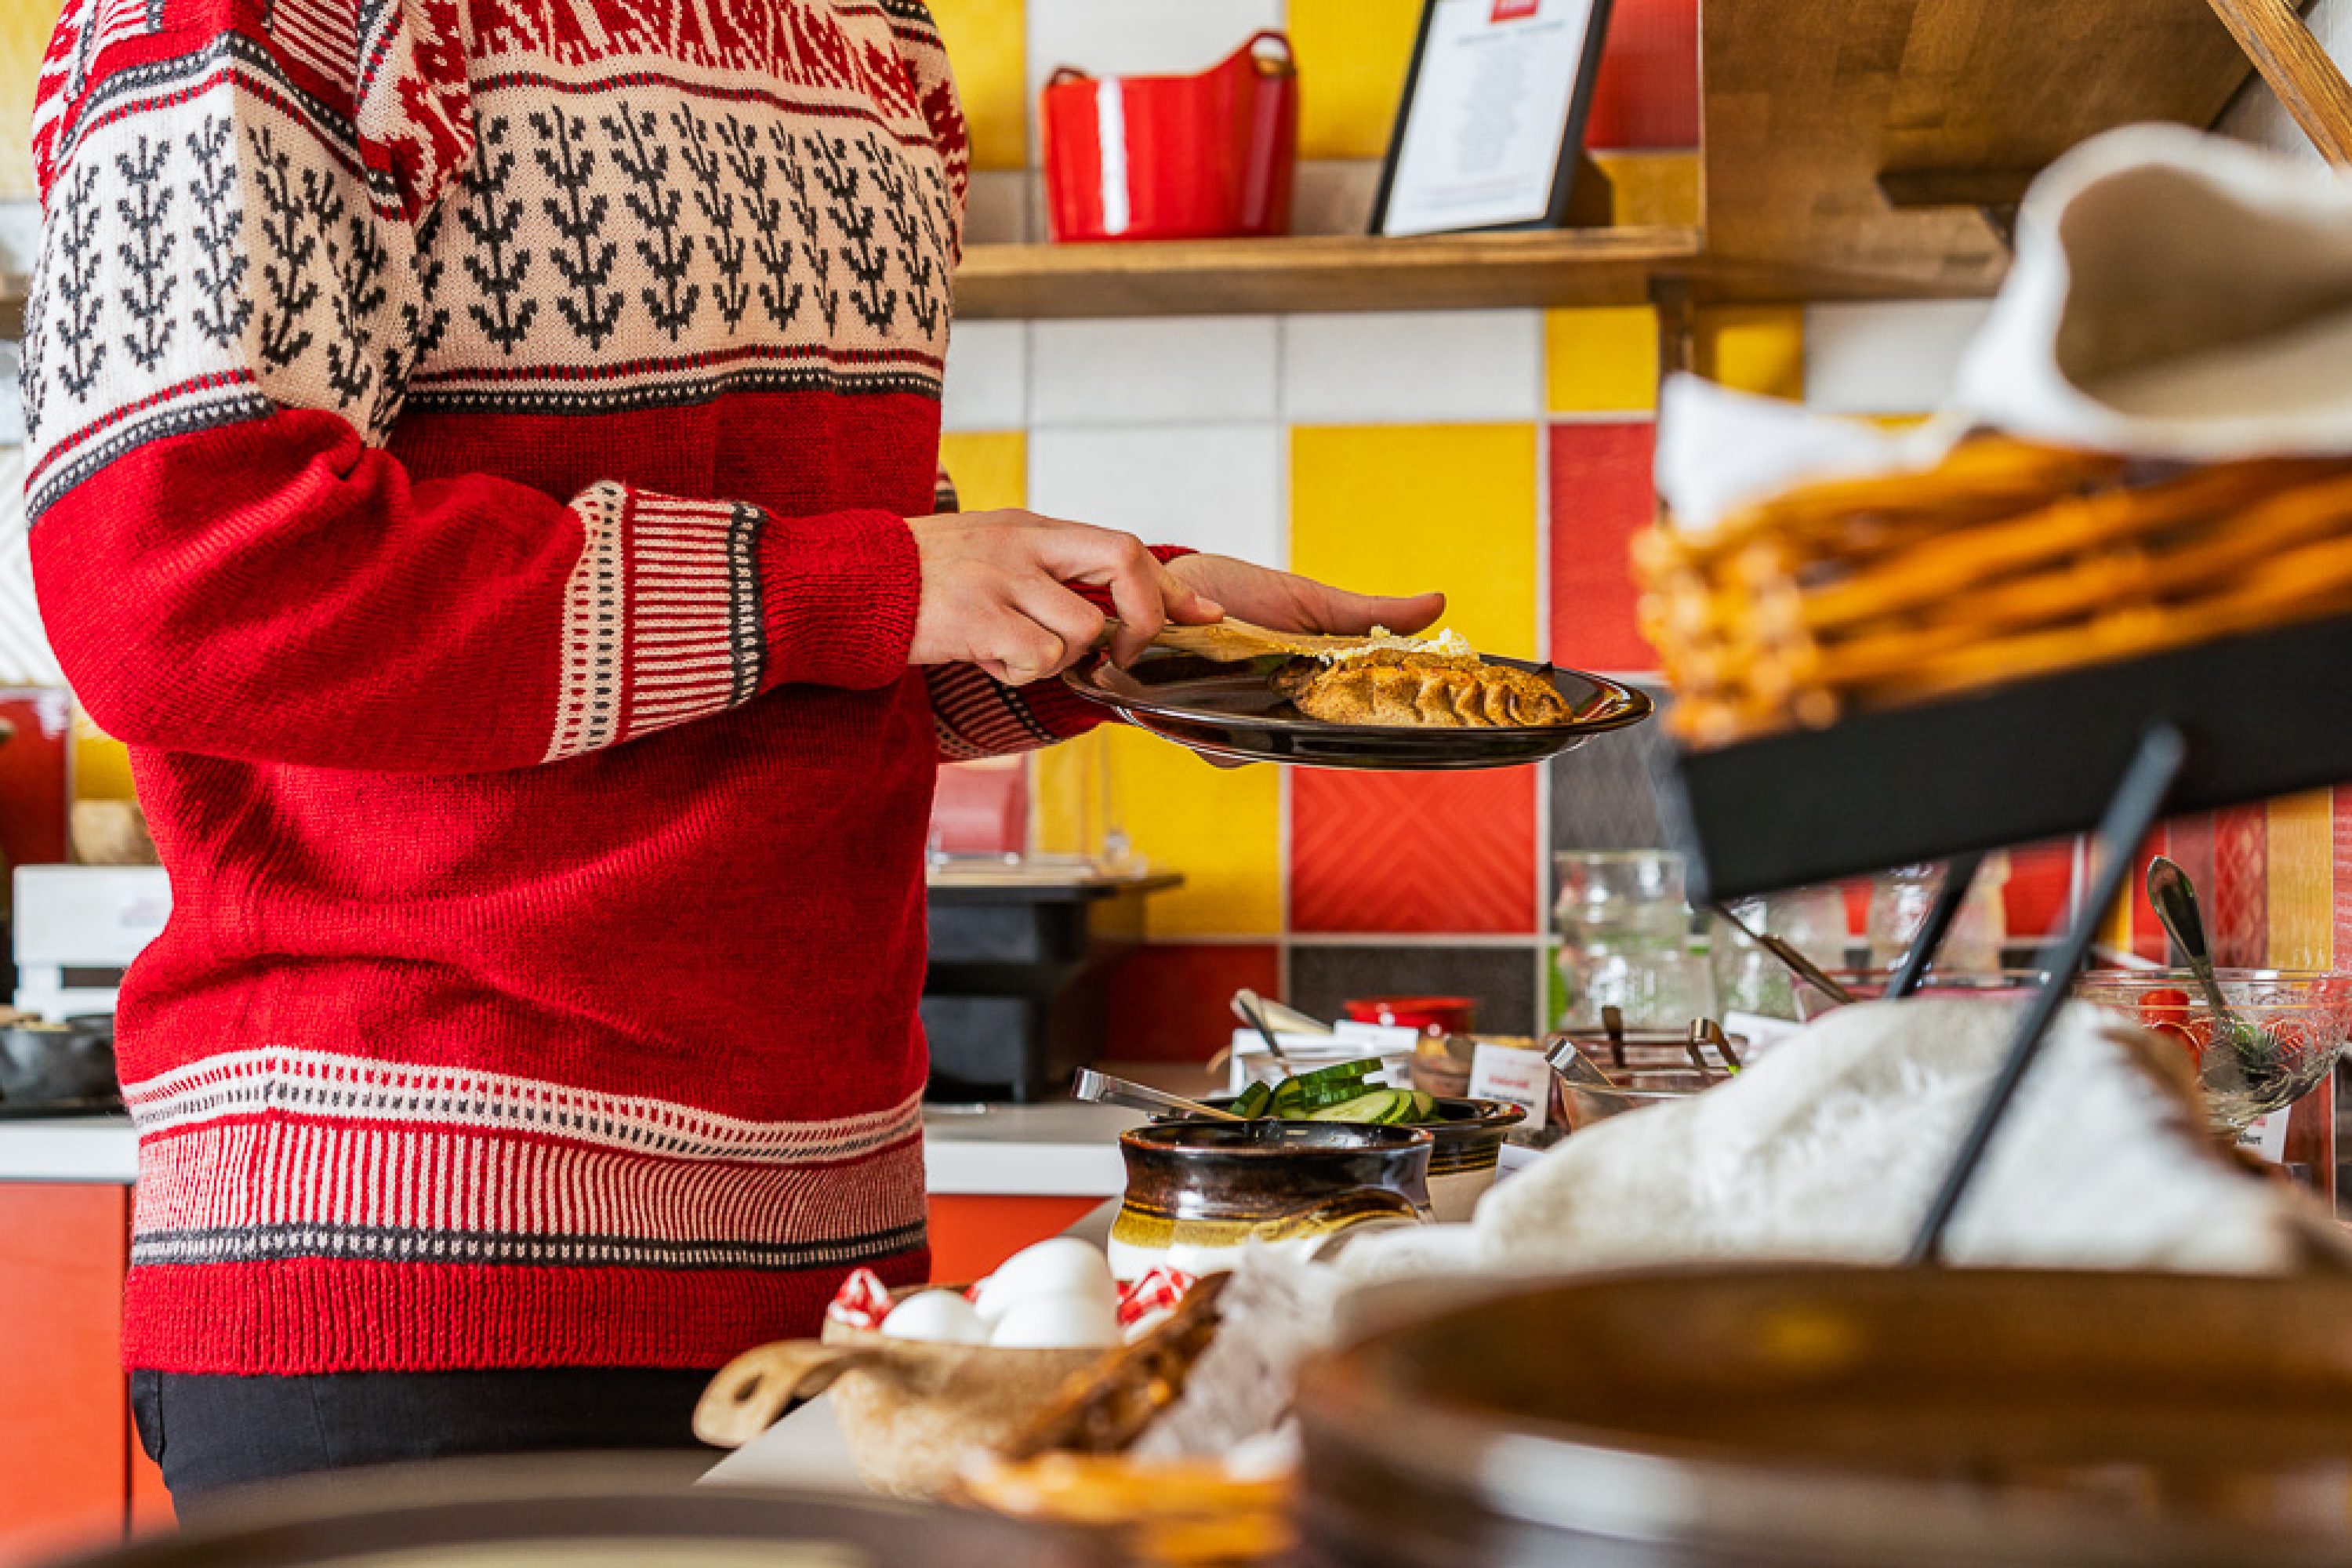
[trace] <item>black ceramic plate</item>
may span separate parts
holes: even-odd
[[[1576,716],[1562,725],[1528,728],[1447,729],[1334,724],[1308,719],[1272,688],[1271,678],[1287,660],[1280,655],[1229,664],[1168,650],[1151,650],[1124,671],[1102,656],[1084,662],[1062,678],[1076,694],[1113,708],[1140,728],[1208,755],[1321,767],[1384,770],[1459,770],[1526,764],[1573,749],[1594,735],[1640,723],[1654,710],[1651,699],[1638,690],[1582,672],[1498,658],[1488,661],[1547,676],[1570,702]]]

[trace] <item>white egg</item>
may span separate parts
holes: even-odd
[[[998,1348],[1054,1349],[1110,1347],[1122,1342],[1116,1310],[1110,1304],[1086,1294],[1041,1294],[1021,1301],[1010,1308],[993,1328],[988,1342]]]
[[[1087,1242],[1072,1237],[1057,1237],[1035,1244],[1011,1257],[980,1286],[975,1305],[982,1321],[992,1326],[1021,1301],[1046,1294],[1097,1296],[1116,1309],[1117,1291],[1105,1254]]]
[[[970,1303],[958,1292],[940,1289],[920,1292],[898,1303],[884,1320],[880,1331],[887,1337],[931,1342],[981,1344],[988,1342],[988,1331]]]

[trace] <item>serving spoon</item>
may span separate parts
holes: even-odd
[[[2146,886],[2151,906],[2201,986],[2212,1013],[2215,1037],[2230,1041],[2242,1069],[2267,1059],[2264,1049],[2270,1043],[2265,1032],[2236,1016],[2220,985],[2209,953],[2200,908],[2191,882],[2180,867],[2162,855],[2152,857],[2146,874]]]

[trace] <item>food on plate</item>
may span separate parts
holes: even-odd
[[[1530,672],[1480,661],[1475,653],[1379,649],[1330,660],[1297,659],[1276,674],[1274,685],[1307,716],[1328,722],[1375,726],[1452,728],[1525,728],[1558,725],[1571,721],[1575,710],[1548,679]]]

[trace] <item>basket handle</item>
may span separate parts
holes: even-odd
[[[1265,74],[1278,76],[1296,75],[1297,68],[1291,42],[1284,30],[1268,28],[1255,32],[1237,52],[1250,55],[1261,71]],[[1279,54],[1271,57],[1262,51],[1265,45],[1273,45]]]
[[[872,1349],[854,1349],[804,1340],[770,1343],[741,1353],[720,1371],[705,1389],[693,1413],[692,1426],[696,1437],[716,1447],[735,1448],[752,1441],[794,1405],[825,1392],[842,1374],[860,1367],[879,1367],[889,1360],[884,1352]]]

